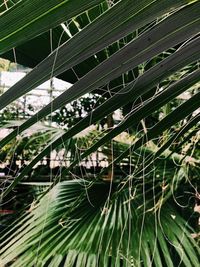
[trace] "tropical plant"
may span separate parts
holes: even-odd
[[[73,83],[71,87],[29,119],[20,125],[0,141],[0,146],[3,147],[37,122],[85,94],[92,92],[105,96],[107,100],[57,138],[53,138],[45,148],[36,155],[7,188],[1,193],[4,198],[23,179],[42,158],[58,147],[65,147],[66,142],[91,125],[106,117],[110,119],[114,111],[129,105],[128,114],[114,127],[113,123],[108,123],[108,129],[66,169],[61,170],[59,179],[55,180],[44,196],[40,198],[31,212],[24,215],[1,236],[1,264],[15,266],[75,266],[79,267],[100,266],[198,266],[198,249],[196,241],[190,236],[195,227],[189,220],[193,213],[194,200],[197,195],[196,185],[199,175],[199,160],[192,157],[196,144],[191,138],[198,138],[200,96],[199,87],[200,73],[198,61],[200,54],[200,17],[200,0],[125,0],[117,1],[89,0],[85,1],[69,0],[22,0],[18,1],[8,1],[0,17],[0,52],[2,57],[13,60],[13,54],[18,63],[35,68],[0,97],[0,110],[18,98],[52,77],[57,76]],[[111,154],[109,165],[93,180],[79,179],[57,183],[60,179],[73,172],[73,168],[82,160],[101,147]],[[132,128],[135,135],[130,145],[122,145],[118,154],[113,153],[113,139]],[[189,190],[189,202],[193,201],[187,218],[181,215],[184,204],[178,201],[184,198],[183,186]],[[115,166],[124,160],[129,162],[129,172],[120,178],[115,175]],[[189,98],[169,108],[176,98],[188,90],[192,91]],[[145,119],[158,113],[163,116],[157,116],[150,128],[146,127]],[[185,144],[190,144],[190,149],[186,149],[183,155],[181,150]],[[139,133],[135,130],[141,121],[142,127]],[[107,180],[103,181],[108,171]]]

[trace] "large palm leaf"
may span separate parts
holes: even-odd
[[[1,145],[3,145],[27,128],[53,111],[83,94],[107,83],[123,73],[146,60],[150,59],[155,55],[170,47],[195,35],[199,30],[199,1],[194,3],[183,8],[162,21],[152,29],[141,35],[86,75],[60,96],[34,116],[15,130],[3,140],[1,141]],[[82,40],[82,34],[89,34],[90,31],[96,29],[100,35],[99,29],[107,20],[111,18],[113,12],[119,12],[118,6],[127,5],[126,1],[120,1],[120,2],[92,23],[83,31],[78,34],[58,50],[54,64],[54,58],[53,54],[49,57],[21,81],[1,96],[0,103],[1,108],[8,104],[13,100],[48,78],[52,74],[56,75],[62,72],[96,51],[100,49],[99,44],[95,41],[96,45],[93,44],[95,50],[91,50],[91,41],[87,50],[82,41],[81,44],[79,38]],[[142,77],[128,85],[120,91],[119,96],[116,95],[111,98],[108,103],[109,108],[102,107],[103,112],[102,117],[108,114],[121,106],[121,94],[125,96],[123,104],[132,101],[146,92],[165,78],[176,71],[188,64],[195,61],[199,58],[199,38],[197,37],[173,55],[146,72]],[[64,140],[70,137],[86,127],[91,123],[88,116],[83,122],[81,127],[78,125],[52,144],[37,157],[29,167],[33,166],[47,153],[49,153],[49,149],[54,148]],[[149,10],[146,5],[146,1],[141,5],[133,5],[133,13],[147,15]],[[67,65],[64,57],[64,53],[70,58],[66,50],[73,51],[73,57],[76,48],[78,52],[75,62]],[[157,15],[166,12],[166,8],[174,7],[170,0],[166,7],[161,5],[159,9],[156,2]],[[105,40],[105,31],[102,40],[100,34],[101,48],[114,40],[109,34]],[[188,82],[185,89],[198,81],[198,71],[195,78]],[[100,110],[97,110],[97,116],[92,116],[94,122],[101,118]],[[138,21],[137,27],[144,24],[137,15],[133,17]],[[118,26],[118,31],[122,35],[127,34],[127,28],[125,32]],[[198,108],[198,104],[193,109],[189,111],[185,116],[190,114],[194,110]],[[82,59],[81,57],[79,45],[84,52]],[[125,121],[123,129],[130,127]],[[118,23],[117,17],[114,16],[115,23]],[[133,87],[133,94],[128,94]],[[85,37],[87,46],[89,40]],[[145,116],[146,113],[141,115],[140,119]],[[127,16],[123,19],[127,22]],[[149,21],[153,18],[149,15]],[[73,45],[73,49],[70,48],[70,44]],[[198,94],[195,98],[198,102]],[[114,36],[119,37],[116,32]],[[168,101],[174,96],[172,94]],[[47,77],[44,71],[48,72]],[[78,42],[78,46],[73,42]],[[52,72],[52,63],[53,64],[53,74]],[[124,22],[120,20],[121,25]],[[132,26],[129,31],[133,30]],[[182,3],[177,2],[176,5]],[[164,94],[161,98],[165,98]],[[131,13],[130,18],[133,18]],[[58,69],[55,65],[58,64]],[[61,61],[59,64],[59,57]]]
[[[97,183],[89,184],[87,181],[79,180],[60,183],[51,190],[42,200],[37,207],[18,224],[7,233],[8,239],[6,243],[2,243],[2,249],[3,253],[1,259],[3,264],[13,261],[12,266],[113,266],[176,266],[179,264],[186,266],[198,266],[198,260],[195,254],[195,244],[190,235],[187,223],[179,216],[177,212],[170,203],[162,205],[157,210],[153,208],[156,201],[156,197],[153,202],[151,189],[144,195],[143,193],[144,189],[142,184],[136,184],[132,187],[120,189],[115,183],[111,185],[106,183]]]
[[[39,63],[29,74],[0,97],[0,110],[18,98],[43,82],[54,76],[59,76],[75,83],[60,96],[14,130],[0,142],[1,148],[18,135],[54,111],[86,93],[93,91],[104,92],[106,88],[113,90],[108,100],[62,135],[52,139],[47,147],[36,156],[7,189],[2,194],[7,195],[42,158],[84,129],[128,103],[132,103],[150,91],[150,97],[133,108],[124,120],[95,143],[81,155],[80,159],[84,158],[122,132],[133,126],[137,126],[140,121],[167,104],[180,94],[199,82],[200,76],[197,62],[200,55],[200,39],[198,34],[200,29],[200,1],[144,0],[136,1],[128,0],[114,1],[113,5],[108,5],[107,1],[60,1],[22,0],[0,16],[0,25],[3,29],[0,35],[0,53],[7,58],[12,58],[11,48],[15,47],[18,62],[32,67]],[[59,184],[43,198],[36,209],[2,238],[6,239],[2,247],[2,264],[12,261],[12,266],[164,266],[177,266],[179,263],[186,266],[198,266],[194,240],[190,239],[189,228],[186,222],[182,220],[176,209],[169,190],[164,204],[162,191],[152,178],[147,182],[142,174],[142,179],[134,181],[134,177],[124,177],[125,185],[97,183],[90,185],[85,181],[68,182]],[[149,141],[161,136],[165,131],[191,115],[192,119],[185,122],[178,134],[174,133],[152,156],[143,161],[137,173],[144,173],[144,162],[149,164],[159,156],[182,134],[195,135],[194,127],[199,123],[198,109],[200,105],[200,94],[198,92],[157,123],[120,155],[115,162],[119,162]],[[65,23],[64,43],[52,52],[59,38],[55,38],[55,43],[49,46],[49,34],[44,32],[53,27],[51,34],[60,35],[61,31],[59,24],[67,20],[70,24],[66,32]],[[171,84],[167,78],[193,63],[193,68],[177,81]],[[155,62],[136,78],[134,70],[147,62]],[[79,162],[74,161],[68,170],[64,170],[63,177]],[[183,178],[181,170],[176,177],[178,186]],[[74,78],[73,69],[81,76],[78,81]],[[154,89],[161,84],[166,85],[158,92]],[[38,52],[33,48],[39,44],[43,46]],[[81,15],[87,8],[94,8]],[[122,37],[127,37],[121,46]],[[25,42],[39,35],[40,36],[26,43]],[[170,48],[174,48],[167,57]],[[13,24],[13,18],[18,22]],[[118,84],[118,90],[113,88]],[[193,112],[198,114],[193,118]]]

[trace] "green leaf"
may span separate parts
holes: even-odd
[[[148,131],[146,135],[141,138],[135,143],[125,152],[120,156],[121,159],[127,156],[132,148],[136,149],[143,145],[147,142],[155,138],[164,131],[169,128],[182,119],[189,115],[194,111],[199,108],[200,98],[200,93],[198,93],[191,98],[191,99],[187,101],[172,112]],[[149,114],[147,113],[155,110],[153,109],[161,106],[167,99],[165,94],[161,93],[158,97],[147,103],[135,110],[129,115],[127,119],[126,119],[97,142],[90,148],[79,157],[82,159],[98,149],[101,146],[122,132],[130,127],[130,126],[137,125],[139,121],[143,118]],[[168,94],[169,90],[164,92]],[[172,95],[170,91],[169,97]],[[157,102],[158,106],[155,105]]]
[[[93,111],[92,116],[90,115],[88,116],[59,138],[50,144],[26,167],[10,186],[8,189],[10,191],[31,169],[34,165],[53,149],[60,145],[67,140],[85,128],[99,119],[104,117],[106,113],[109,114],[111,110],[114,110],[120,106],[123,99],[123,104],[133,100],[139,96],[142,92],[145,93],[145,90],[151,89],[159,80],[175,71],[186,64],[196,59],[199,55],[199,50],[197,44],[200,40],[200,38],[198,38],[181,49],[179,51],[163,61],[142,75],[137,81],[121,90],[122,96],[121,94],[113,97],[114,101],[109,100],[101,107],[97,108],[97,112]],[[173,90],[178,85],[179,90],[181,91],[189,86],[198,80],[199,74],[198,76],[199,71],[198,71],[189,76],[179,83],[169,88],[169,96],[171,96],[171,92],[174,91],[173,95],[176,96],[176,91]],[[85,154],[81,155],[80,159],[88,155],[97,148],[101,145],[105,143],[111,136],[114,137],[129,126],[123,122],[121,126],[116,129],[108,135],[102,139],[95,145],[89,150],[87,150]],[[144,107],[142,107],[133,114],[135,117],[134,121],[136,125],[140,119],[146,116],[149,111],[149,105],[154,111],[154,107],[147,103]],[[14,137],[24,129],[23,127],[26,126],[26,122],[19,127],[8,135],[7,137],[0,141],[0,146],[2,146]],[[130,96],[130,91],[132,87],[136,91]],[[132,126],[133,117],[129,118],[129,122]],[[161,93],[161,97],[165,102],[165,94],[163,98]],[[140,113],[142,109],[145,112]],[[153,76],[152,80],[149,78]],[[156,100],[152,101],[160,102]],[[31,121],[33,117],[29,120]],[[28,124],[27,127],[31,125]],[[4,193],[7,194],[8,191]]]
[[[188,122],[187,116],[199,109],[200,94],[196,89],[195,94],[151,128],[127,150],[128,145],[123,147],[123,152],[114,163],[125,157],[132,151],[142,147],[139,151],[137,171],[130,170],[130,177],[124,177],[122,183],[114,182],[109,183],[74,180],[60,183],[55,186],[39,200],[32,212],[25,214],[0,236],[0,265],[8,264],[14,267],[31,266],[111,267],[154,266],[159,267],[172,266],[198,266],[198,247],[190,235],[191,227],[180,217],[171,187],[176,190],[188,174],[184,166],[178,167],[173,163],[171,167],[162,169],[162,178],[157,177],[155,173],[147,173],[145,164],[152,160],[152,155],[156,157],[168,148],[181,135],[186,135],[191,128],[195,127],[199,119],[199,113]],[[200,1],[145,0],[122,0],[114,1],[115,5],[107,10],[107,3],[98,6],[90,17],[88,12],[73,20],[83,20],[82,26],[87,24],[90,19],[96,19],[78,33],[54,52],[22,80],[0,97],[0,107],[2,108],[47,79],[81,63],[85,66],[85,59],[93,55],[99,62],[109,56],[102,49],[110,45],[120,50],[89,72],[68,90],[29,120],[22,124],[0,142],[1,147],[53,111],[85,93],[112,84],[114,79],[120,76],[126,77],[127,71],[138,68],[138,73],[144,69],[144,73],[129,83],[124,78],[122,87],[102,105],[65,133],[50,141],[47,147],[33,159],[1,196],[3,197],[10,192],[36,163],[52,150],[69,140],[66,149],[75,142],[71,137],[91,124],[145,94],[162,82],[170,85],[132,110],[125,119],[85,152],[80,157],[84,158],[103,144],[149,115],[171,101],[199,81],[200,73],[198,66],[189,66],[189,74],[172,84],[166,79],[181,69],[198,60],[200,55],[199,20]],[[1,15],[7,19],[8,28],[3,27],[3,49],[22,42],[39,34],[51,26],[49,22],[55,25],[66,10],[58,7],[67,4],[71,8],[66,19],[95,5],[97,1],[53,1],[23,0]],[[157,137],[182,119],[187,121],[180,130],[167,140],[161,148],[146,153],[145,143]],[[120,49],[120,39],[130,33],[132,38],[134,30],[143,31],[145,24],[149,29]],[[168,150],[164,158],[169,156],[171,161],[175,158],[182,160],[182,155],[171,155]],[[29,8],[32,12],[30,16],[17,17]],[[40,8],[32,9],[32,3],[41,3]],[[74,35],[78,28],[72,23],[71,31]],[[160,63],[147,70],[152,61]],[[163,189],[163,182],[167,182],[167,190]],[[172,50],[177,52],[166,58],[166,57]],[[68,171],[79,161],[74,161]],[[28,3],[26,7],[20,9],[24,3]],[[16,21],[16,27],[13,22],[12,14]],[[5,22],[0,17],[0,25]],[[196,132],[192,131],[185,138]],[[43,22],[41,28],[36,26]],[[160,22],[155,24],[157,17]],[[105,13],[96,18],[101,12]],[[152,21],[154,26],[149,26]],[[55,10],[51,5],[55,4]],[[119,40],[117,44],[112,43]]]
[[[130,152],[131,151],[138,149],[140,147],[145,143],[155,138],[164,131],[176,123],[190,114],[194,111],[199,108],[199,103],[200,93],[197,93],[197,94],[187,101],[181,105],[176,109],[159,122],[148,131],[147,135],[142,137],[135,142],[132,146],[120,155],[118,159],[116,159],[117,162],[121,161],[123,158],[127,156]],[[190,128],[194,126],[199,120],[199,116],[197,116],[191,123],[191,125],[187,128]],[[194,107],[193,105],[194,102]],[[97,146],[99,145],[98,143]]]
[[[182,9],[168,17],[159,23],[152,29],[143,34],[98,66],[90,72],[73,86],[55,100],[52,104],[47,106],[44,110],[37,115],[39,119],[48,114],[51,110],[55,110],[64,105],[86,93],[91,91],[103,85],[117,77],[123,73],[133,68],[139,64],[149,59],[174,45],[179,43],[196,34],[199,30],[199,15],[200,3],[197,2]],[[54,56],[46,59],[49,60],[48,65],[38,65],[34,72],[31,72],[24,78],[6,92],[0,97],[0,109],[1,109],[22,95],[34,88],[54,75],[57,75],[68,69],[84,59],[88,56],[99,50],[98,44],[94,32],[100,36],[97,40],[101,42],[102,48],[114,41],[105,31],[102,37],[99,30],[101,25],[97,23],[98,29],[92,27],[95,23],[91,24],[92,30],[93,38],[95,38],[95,45],[87,42],[86,48],[82,40],[82,34],[87,37],[88,31],[83,31],[76,35],[67,46],[70,52],[68,53],[65,49],[56,51]],[[79,45],[72,41],[78,39],[79,39]],[[107,16],[104,22],[108,28]],[[142,26],[143,24],[140,20],[137,26]],[[106,43],[103,42],[104,34],[106,38]],[[110,32],[111,28],[109,22],[109,29],[106,30]],[[104,20],[104,14],[100,17]],[[67,62],[66,60],[64,55],[67,55]],[[90,49],[92,46],[95,51]],[[108,12],[104,13],[106,17]],[[84,52],[84,58],[81,57]],[[74,46],[69,47],[70,44]],[[80,55],[80,48],[82,52]],[[68,64],[69,60],[72,61]],[[148,18],[152,19],[152,16]]]
[[[50,0],[46,1],[38,0],[24,0],[19,2],[10,9],[4,13],[0,17],[0,26],[1,30],[0,35],[0,54],[1,54],[22,43],[48,30],[77,15],[104,1],[102,0],[81,0],[83,1],[75,0]]]
[[[21,263],[31,267],[42,263],[46,266],[53,266],[64,261],[66,266],[71,266],[78,267],[82,266],[103,267],[110,267],[109,262],[118,267],[120,262],[125,266],[131,266],[131,261],[142,267],[143,265],[148,266],[157,262],[162,264],[158,267],[166,266],[177,266],[173,259],[174,254],[179,255],[179,247],[175,246],[173,254],[170,251],[171,244],[175,244],[184,238],[186,244],[182,246],[182,251],[184,258],[184,264],[188,263],[188,258],[187,254],[189,249],[189,256],[195,258],[191,261],[196,264],[196,258],[197,252],[193,246],[188,228],[186,222],[179,217],[172,205],[163,205],[161,212],[165,216],[161,216],[158,224],[158,218],[159,214],[148,212],[144,215],[143,210],[139,208],[143,201],[143,194],[131,201],[128,188],[118,191],[117,184],[113,184],[110,200],[107,199],[110,189],[110,185],[105,183],[93,183],[91,186],[87,181],[79,180],[74,180],[61,183],[56,185],[53,190],[41,200],[38,206],[32,212],[27,221],[26,227],[21,222],[16,226],[19,230],[18,233],[13,232],[13,236],[6,240],[3,236],[4,242],[1,252],[1,258],[2,264],[8,263],[15,259],[14,263],[10,266],[22,266]],[[156,253],[157,259],[151,257],[153,248],[152,240],[158,239],[160,246],[156,248]],[[140,243],[137,235],[141,232],[143,228],[141,240],[142,241],[140,254],[138,254]],[[176,215],[177,226],[172,218],[171,213]],[[145,216],[144,225],[142,229],[141,225],[143,216]],[[157,260],[164,257],[164,261]],[[142,190],[142,184],[139,190]],[[176,232],[181,231],[181,234]],[[15,238],[19,235],[20,238]],[[155,226],[157,230],[155,233]]]
[[[99,108],[96,113],[102,112],[102,117],[111,112],[120,107],[123,100],[124,104],[137,98],[141,93],[141,88],[144,94],[146,90],[149,90],[164,78],[173,73],[177,70],[185,65],[194,61],[199,58],[199,48],[200,38],[198,38],[181,49],[176,53],[153,68],[149,70],[146,74],[129,85],[121,90],[118,95],[114,96],[108,106],[100,111]],[[85,78],[91,84],[93,80],[97,78],[95,71],[92,71],[82,79],[64,93],[54,101],[41,110],[40,112],[33,116],[26,122],[19,127],[9,135],[5,139],[0,141],[0,146],[2,146],[17,135],[45,116],[51,112],[79,96],[74,92],[78,90],[83,90],[85,83]],[[6,95],[6,93],[0,97],[0,100],[7,99],[6,101],[10,101],[10,100],[14,94],[12,88],[11,88]],[[136,91],[134,93],[131,97],[129,93],[132,88]],[[99,75],[103,75],[103,70],[98,70],[101,65],[97,69],[98,73],[100,71]],[[104,71],[108,72],[108,67],[104,65],[103,66]],[[112,68],[113,61],[111,56],[111,63],[110,67]],[[103,64],[110,63],[110,59]],[[105,115],[105,111],[109,111],[106,113]],[[92,122],[89,120],[90,124]],[[14,85],[13,89],[15,89]],[[70,97],[70,99],[67,98]]]

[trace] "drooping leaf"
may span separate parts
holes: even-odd
[[[199,50],[197,44],[200,40],[200,37],[190,43],[173,55],[157,65],[151,69],[139,78],[135,84],[135,82],[123,90],[122,91],[123,96],[119,95],[113,97],[115,101],[109,100],[104,104],[97,109],[97,113],[93,112],[93,114],[88,116],[59,138],[52,143],[47,146],[21,173],[8,188],[9,192],[31,169],[34,165],[53,149],[60,145],[67,140],[88,126],[92,123],[119,107],[123,98],[124,98],[123,104],[136,98],[142,93],[141,89],[146,90],[150,89],[154,84],[162,78],[165,77],[191,61],[196,60],[197,57],[199,57]],[[135,115],[136,116],[134,122],[136,124],[144,117],[148,115],[148,106],[152,105],[147,103],[144,107],[142,107],[134,112],[132,116],[127,119],[128,123],[123,121],[121,125],[116,128],[102,139],[96,144],[85,152],[80,158],[81,159],[88,155],[94,151],[112,137],[114,137],[127,128],[128,128],[131,123],[132,126],[132,121]],[[26,125],[30,127],[30,125],[25,122],[0,142],[0,145],[3,145],[14,137],[23,130]],[[186,88],[198,80],[199,76],[197,71],[187,78],[183,80],[183,85],[186,80],[186,87]],[[131,98],[130,96],[129,91],[132,87],[135,92]],[[181,91],[184,87],[182,87],[182,80],[178,85]],[[169,89],[169,97],[172,97],[170,91],[174,91],[173,87]],[[165,94],[162,98],[162,93],[159,97],[165,101]],[[196,105],[195,109],[199,108],[198,107],[198,102],[197,100]],[[141,110],[144,110],[144,115],[142,116]],[[155,77],[153,81],[149,78]],[[172,117],[176,118],[178,116],[174,116],[172,113]],[[143,144],[142,138],[140,146]],[[150,107],[154,110],[154,106]],[[32,118],[28,121],[32,121],[33,117]],[[197,78],[192,79],[193,76]],[[189,84],[187,80],[187,79],[189,79]],[[4,193],[6,195],[8,191]],[[157,102],[160,104],[160,101]],[[194,106],[189,107],[193,108]]]
[[[165,50],[183,41],[199,32],[199,16],[200,2],[186,6],[186,7],[173,14],[159,23],[152,29],[143,34],[105,61],[90,72],[64,93],[60,96],[50,105],[46,106],[46,113],[50,113],[50,107],[54,110],[68,103],[78,97],[99,87],[116,78],[125,72],[133,68],[146,60],[150,59]],[[39,66],[36,68],[37,72],[31,72],[23,79],[3,94],[0,98],[0,110],[19,97],[40,84],[54,75],[61,73],[69,67],[71,67],[76,64],[82,60],[79,47],[73,45],[73,49],[69,49],[74,52],[71,57],[67,52],[67,59],[73,59],[74,55],[78,56],[78,62],[76,58],[73,63],[73,65],[66,67],[65,57],[60,54],[60,50],[56,51],[56,59],[51,57],[51,63],[45,68]],[[83,43],[80,39],[79,45],[83,50]],[[84,57],[88,50],[88,46],[86,51],[84,47]],[[100,33],[97,29],[92,28],[93,31]],[[40,114],[44,114],[44,111],[37,115],[40,120]],[[82,37],[81,32],[76,36],[78,37]],[[90,54],[95,52],[90,49],[89,52]],[[106,36],[111,43],[113,40]],[[75,49],[78,49],[78,54],[75,53]],[[59,64],[59,53],[61,62]],[[66,50],[62,52],[66,55]],[[76,37],[71,39],[72,41],[77,37]],[[44,73],[48,70],[48,74]],[[28,87],[26,86],[28,82]]]
[[[148,71],[141,77],[134,81],[129,85],[121,90],[118,95],[114,95],[106,107],[106,105],[99,108],[96,113],[98,117],[97,116],[96,120],[100,119],[99,114],[102,114],[102,117],[112,112],[116,109],[119,108],[123,99],[123,104],[125,104],[136,99],[136,98],[152,88],[154,86],[161,80],[187,64],[192,62],[199,58],[199,54],[200,52],[198,48],[199,46],[200,38],[198,38],[181,49],[176,53]],[[3,146],[7,142],[19,134],[24,130],[32,125],[40,119],[59,107],[67,103],[66,102],[65,95],[68,95],[68,91],[64,93],[53,102],[45,107],[34,116],[33,116],[27,121],[10,134],[3,140],[0,141],[0,146]],[[92,123],[91,119],[95,121],[95,114],[93,114],[92,118],[88,116],[88,117],[85,121],[85,125],[81,127],[80,124],[78,127],[79,131],[83,129],[82,127],[87,127],[88,123]],[[72,86],[70,89],[72,96],[77,87],[81,88],[82,83],[81,81],[76,85]],[[135,92],[130,96],[129,91],[133,88]],[[9,95],[7,99],[11,99]],[[76,97],[74,96],[71,100]],[[12,89],[10,93],[12,94]],[[91,82],[91,79],[88,80]],[[5,94],[3,95],[6,98]]]

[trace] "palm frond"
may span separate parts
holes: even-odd
[[[7,237],[6,243],[2,241],[1,260],[3,265],[12,261],[11,266],[96,266],[169,266],[176,266],[180,263],[184,266],[198,266],[198,260],[196,254],[197,248],[189,234],[191,230],[187,223],[179,215],[170,203],[164,204],[156,211],[148,211],[152,206],[152,200],[148,202],[152,192],[142,194],[143,186],[135,186],[118,191],[118,184],[94,183],[91,184],[83,180],[75,180],[57,184],[41,201],[36,208],[11,230],[11,235],[9,232],[2,238],[3,240]],[[135,190],[134,195],[130,192]]]

